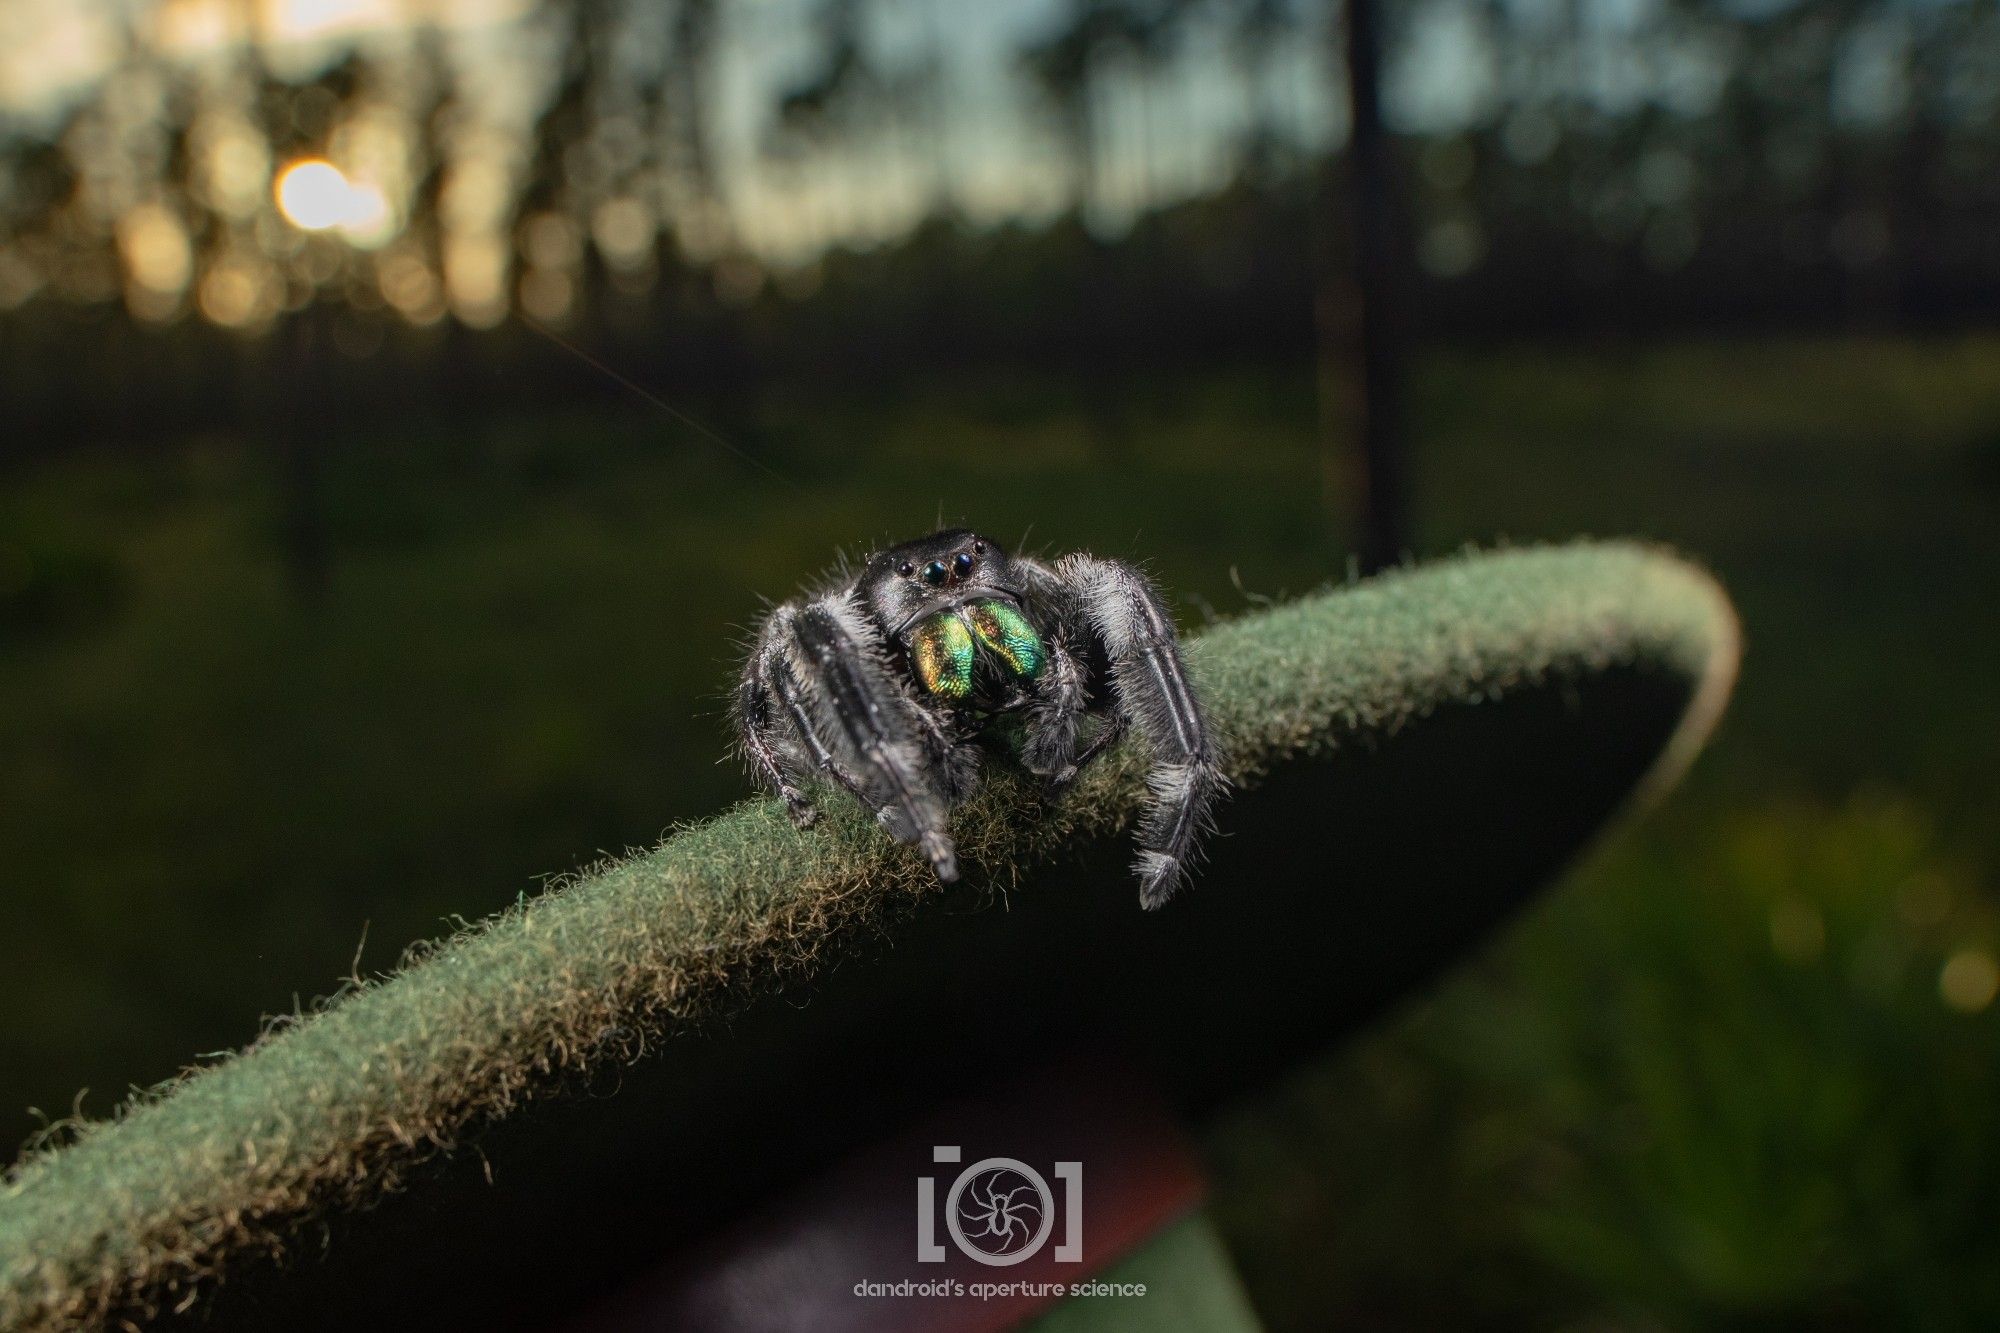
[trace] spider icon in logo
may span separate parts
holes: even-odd
[[[1020,1159],[995,1156],[967,1165],[942,1193],[943,1232],[965,1257],[989,1266],[1011,1266],[1031,1259],[1052,1239],[1054,1263],[1083,1263],[1082,1161],[1055,1161],[1053,1176],[1062,1191],[1060,1207],[1047,1177]],[[948,1250],[938,1228],[939,1180],[930,1174],[917,1177],[917,1258],[920,1263],[944,1263]],[[932,1161],[956,1165],[963,1160],[959,1145],[933,1145]]]
[[[1054,1200],[1046,1181],[1036,1170],[1013,1158],[988,1158],[964,1170],[945,1199],[946,1225],[962,1252],[990,1265],[1003,1266],[1021,1262],[1036,1253],[1047,1239],[1054,1224]]]

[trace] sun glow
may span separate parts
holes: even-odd
[[[289,164],[279,173],[273,189],[280,211],[290,223],[310,232],[337,229],[354,244],[372,247],[383,243],[392,236],[394,225],[388,201],[380,187],[364,182],[355,183],[330,162],[323,159],[306,159]]]
[[[262,15],[265,32],[277,40],[306,41],[395,26],[404,17],[393,0],[266,0]]]

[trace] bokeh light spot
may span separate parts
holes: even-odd
[[[186,230],[176,213],[160,203],[146,203],[127,212],[117,223],[116,236],[132,283],[145,292],[159,297],[178,298],[188,285],[192,274],[193,256]],[[174,301],[168,300],[163,307],[170,311]]]
[[[614,268],[628,271],[640,268],[650,262],[657,229],[657,219],[644,201],[630,197],[620,197],[604,201],[593,213],[591,225],[593,239],[599,251]]]
[[[277,313],[283,300],[280,280],[262,256],[250,250],[233,250],[219,257],[202,277],[197,289],[197,302],[203,315],[212,322],[225,327],[250,330],[266,327]]]
[[[384,191],[370,182],[351,185],[350,215],[339,224],[340,229],[350,242],[366,248],[375,248],[390,240],[396,229],[396,221]]]
[[[443,250],[444,276],[450,309],[463,323],[474,328],[491,328],[505,317],[508,307],[509,250],[502,238],[490,232],[448,236]]]
[[[2000,991],[2000,964],[1985,950],[1973,946],[1957,950],[1946,962],[1940,974],[1939,989],[1944,1003],[1956,1010],[1969,1014],[1983,1011]]]
[[[345,176],[332,164],[322,159],[310,159],[292,163],[281,171],[274,186],[279,209],[289,222],[306,230],[315,231],[331,229],[346,221],[354,210],[353,191]]]
[[[391,240],[397,230],[396,220],[384,190],[372,183],[351,181],[338,167],[323,158],[295,161],[280,172],[273,188],[280,212],[292,224],[306,231],[340,230],[346,239],[363,247],[376,248]]]

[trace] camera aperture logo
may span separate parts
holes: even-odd
[[[1004,1268],[1027,1261],[1055,1238],[1054,1261],[1061,1263],[1082,1263],[1082,1163],[1056,1162],[1053,1173],[1060,1188],[1060,1202],[1046,1177],[1029,1164],[1010,1157],[989,1157],[964,1166],[939,1197],[938,1176],[925,1175],[918,1178],[917,1223],[919,1262],[940,1263],[947,1257],[942,1231],[963,1255],[984,1265]],[[933,1162],[954,1165],[962,1161],[962,1150],[953,1144],[933,1147]]]
[[[1083,1264],[1082,1162],[1054,1162],[1053,1181],[1026,1161],[997,1155],[966,1164],[940,1189],[941,1173],[917,1177],[917,1260],[925,1265],[946,1263],[950,1245],[976,1263],[999,1269],[1021,1264],[1048,1249],[1055,1264]],[[853,1295],[866,1298],[970,1299],[984,1302],[1146,1296],[1146,1284],[1070,1277],[1054,1281],[1020,1280],[968,1281],[945,1274],[932,1279],[863,1280],[854,1284]],[[937,1144],[932,1151],[934,1163],[951,1166],[964,1162],[960,1146]]]

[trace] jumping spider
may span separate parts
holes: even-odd
[[[1186,676],[1173,623],[1151,583],[1132,566],[1078,552],[1052,563],[1008,555],[994,540],[966,530],[948,530],[875,553],[817,594],[777,606],[762,620],[742,676],[737,706],[741,746],[753,777],[782,797],[795,823],[806,828],[818,815],[803,788],[810,774],[825,773],[861,801],[896,840],[920,846],[944,882],[958,877],[945,814],[978,783],[978,738],[996,718],[1017,713],[1025,725],[1020,762],[1056,792],[1132,726],[1150,749],[1153,761],[1136,866],[1142,906],[1159,907],[1179,888],[1224,779],[1202,709]]]

